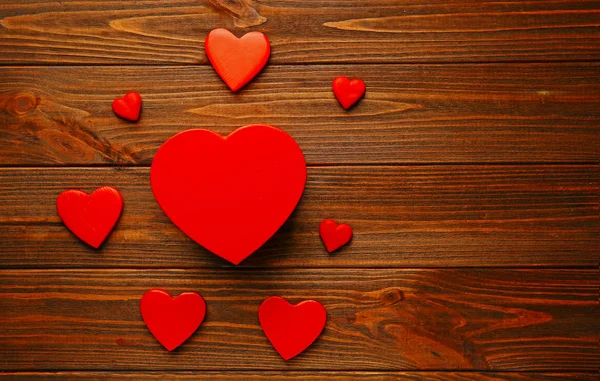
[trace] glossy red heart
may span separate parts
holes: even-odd
[[[177,297],[173,297],[164,290],[154,289],[145,293],[140,301],[140,309],[143,320],[152,334],[168,351],[172,351],[188,339],[198,328],[203,321],[206,313],[206,305],[204,299],[198,294],[192,292],[182,293]]]
[[[234,264],[238,264],[261,246],[276,232],[292,213],[303,192],[306,179],[306,164],[301,150],[293,138],[283,131],[274,127],[265,125],[252,125],[238,129],[226,137],[201,129],[184,131],[167,140],[158,150],[151,167],[151,185],[155,198],[165,213],[185,234],[210,251]]]
[[[349,242],[351,240],[353,233],[352,229],[349,225],[345,224],[338,224],[334,221],[330,219],[326,219],[321,222],[319,229],[320,235],[323,242],[328,252],[330,253],[338,249]]]
[[[270,53],[270,44],[268,39],[263,33],[255,31],[246,34],[239,39],[226,29],[219,28],[212,31],[208,34],[205,40],[205,51],[212,65],[218,74],[232,91],[236,92],[253,79],[263,68],[269,59]]]
[[[349,78],[341,76],[334,79],[332,85],[333,91],[336,97],[339,102],[345,109],[349,109],[351,107],[361,99],[364,95],[366,90],[366,86],[364,82],[360,79],[356,79],[350,80]]]
[[[68,190],[60,194],[57,198],[56,203],[58,214],[68,229],[84,242],[97,249],[101,245],[112,230],[120,217],[123,207],[123,197],[117,189],[110,187],[102,187],[97,189],[89,195],[78,190]]]
[[[112,104],[112,107],[115,114],[124,119],[132,121],[136,121],[139,120],[140,112],[141,112],[142,100],[141,96],[136,92],[128,92],[124,97],[115,99]]]
[[[272,296],[263,301],[259,308],[259,320],[262,328],[266,336],[283,359],[288,360],[303,352],[307,348],[319,337],[326,323],[326,310],[319,302],[312,300],[308,300],[292,305],[282,298],[278,296]]]

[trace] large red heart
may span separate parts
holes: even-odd
[[[350,241],[352,237],[353,233],[352,229],[349,225],[345,224],[338,224],[334,221],[330,219],[326,219],[321,222],[319,229],[320,235],[322,240],[325,245],[328,252],[330,253],[338,249]]]
[[[319,302],[312,300],[307,300],[295,305],[292,305],[282,298],[277,296],[267,298],[260,306],[258,314],[261,326],[267,337],[277,351],[285,360],[289,360],[305,350],[316,340],[321,333],[326,323],[326,313],[325,309]]]
[[[141,111],[142,99],[140,95],[136,92],[128,92],[124,97],[115,99],[112,104],[113,111],[120,117],[127,120],[134,121],[139,120],[139,116]]]
[[[78,190],[68,190],[61,193],[57,198],[56,203],[58,214],[68,229],[84,242],[95,248],[99,247],[113,229],[121,214],[123,207],[123,197],[117,189],[110,187],[102,187],[97,189],[90,195]]]
[[[262,69],[268,61],[270,54],[270,44],[268,39],[263,33],[255,31],[246,34],[239,39],[226,29],[219,28],[212,31],[208,34],[205,40],[205,50],[210,61],[217,73],[232,91],[236,92],[253,79]]]
[[[170,138],[159,149],[151,166],[151,185],[156,200],[173,223],[196,242],[217,255],[237,265],[265,243],[281,226],[293,211],[303,192],[306,179],[306,164],[301,150],[293,138],[283,131],[274,127],[265,125],[252,125],[238,129],[226,137],[201,129],[184,131]]]
[[[183,293],[175,298],[163,290],[158,289],[154,289],[145,293],[140,301],[140,309],[142,317],[145,323],[154,337],[169,351],[171,351],[179,346],[189,338],[197,329],[204,319],[206,312],[206,305],[204,299],[199,295],[192,292]]]
[[[335,95],[341,105],[346,109],[348,109],[364,96],[366,90],[366,86],[364,82],[359,79],[355,79],[351,80],[346,77],[336,77],[332,83],[332,88]]]

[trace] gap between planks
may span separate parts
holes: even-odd
[[[516,270],[591,270],[600,269],[600,260],[598,265],[592,265],[588,266],[582,265],[560,265],[554,266],[550,265],[540,266],[474,266],[398,266],[386,264],[379,266],[310,266],[276,267],[278,266],[248,267],[241,265],[227,267],[193,266],[188,267],[176,266],[159,266],[155,267],[139,266],[112,266],[110,267],[93,265],[84,267],[42,267],[20,266],[12,266],[8,268],[0,268],[1,273],[30,271],[33,272],[45,271],[43,272],[88,271],[90,272],[101,271],[198,271],[202,270],[219,271],[268,271],[279,270],[284,271],[307,270],[380,270],[384,269],[409,271],[414,270],[470,270],[474,271],[483,270],[487,271]]]
[[[160,370],[128,369],[121,369],[99,370],[82,368],[77,370],[55,368],[57,369],[43,369],[16,371],[0,371],[0,377],[13,374],[18,375],[33,375],[47,373],[51,374],[56,373],[74,374],[81,373],[104,374],[118,373],[123,375],[130,374],[146,374],[150,375],[157,374],[166,373],[174,375],[183,374],[198,374],[207,375],[244,373],[245,374],[278,374],[285,373],[300,375],[312,372],[318,372],[324,375],[329,374],[350,373],[373,374],[406,374],[417,373],[421,374],[432,373],[475,374],[526,374],[530,375],[567,374],[595,375],[599,372],[590,372],[573,369],[569,369],[558,371],[530,370],[493,370],[463,369],[459,370],[447,369],[416,369],[400,371],[392,369],[369,370],[357,369],[332,369],[310,368],[299,370],[240,369],[232,370],[206,370],[190,369],[192,370],[183,369],[176,371],[170,369]]]
[[[409,162],[387,163],[317,163],[307,164],[307,168],[348,167],[413,167],[456,166],[473,167],[480,166],[493,167],[516,166],[600,166],[600,160],[596,161],[573,161],[559,162],[551,161],[545,162],[541,161],[521,162]],[[80,168],[150,168],[152,165],[144,164],[124,164],[102,163],[94,164],[67,164],[63,165],[47,164],[49,165],[39,164],[30,165],[24,164],[0,164],[0,169],[4,168],[17,169],[57,169]]]
[[[369,66],[374,65],[400,65],[421,66],[425,65],[432,66],[463,65],[486,65],[505,64],[509,65],[528,64],[595,63],[600,62],[600,59],[557,59],[553,60],[514,60],[516,61],[504,60],[484,61],[462,60],[442,62],[422,61],[407,61],[387,60],[365,63],[361,62],[351,63],[310,61],[304,62],[280,62],[276,64],[266,64],[272,66],[342,66],[365,65]],[[152,66],[169,67],[181,67],[210,66],[210,63],[176,63],[158,62],[116,63],[106,63],[102,64],[98,63],[91,64],[83,63],[63,63],[57,62],[47,63],[41,63],[23,62],[23,64],[16,64],[12,63],[6,64],[0,63],[0,68],[27,68],[50,67],[54,66],[59,67],[117,67],[121,66],[126,67],[133,67],[137,66],[146,67]]]

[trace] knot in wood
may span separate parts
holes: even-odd
[[[382,296],[382,300],[385,305],[394,305],[398,303],[403,301],[405,298],[403,291],[399,289],[395,288],[391,289],[388,289],[383,292]]]
[[[15,95],[12,100],[8,109],[9,113],[15,116],[22,116],[26,114],[37,107],[37,100],[33,95],[29,94],[24,94],[20,93]]]

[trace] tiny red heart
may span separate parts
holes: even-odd
[[[330,253],[338,249],[346,244],[351,240],[353,233],[352,229],[349,225],[345,224],[338,224],[334,221],[330,219],[326,219],[321,222],[319,229],[320,235],[323,242],[328,252]]]
[[[280,129],[265,125],[252,125],[237,129],[226,137],[204,129],[188,130],[173,136],[160,147],[153,160],[150,173],[152,191],[162,209],[178,228],[203,247],[234,264],[238,264],[265,243],[286,221],[298,203],[303,192],[306,180],[306,164],[301,149],[292,137]]]
[[[112,230],[120,217],[123,207],[123,197],[117,189],[110,187],[102,187],[97,189],[89,195],[78,190],[68,190],[60,194],[57,198],[56,203],[58,214],[68,229],[84,242],[97,249],[101,245]]]
[[[259,321],[264,332],[270,342],[283,359],[288,360],[303,352],[307,348],[319,337],[326,323],[326,310],[319,302],[312,300],[308,300],[292,305],[284,299],[278,296],[272,296],[263,301],[259,308]]]
[[[182,293],[177,297],[173,297],[166,291],[159,289],[154,289],[145,293],[140,301],[140,312],[145,323],[152,334],[168,351],[172,351],[186,341],[198,328],[203,321],[206,313],[206,304],[203,298],[198,294],[191,292]]]
[[[142,104],[142,99],[140,95],[136,92],[128,92],[124,97],[115,99],[112,104],[112,108],[116,115],[124,119],[132,121],[138,121],[140,115]]]
[[[332,83],[333,92],[341,105],[346,109],[348,109],[356,103],[364,96],[366,89],[365,83],[360,79],[351,79],[341,76],[334,79]]]
[[[240,38],[238,38],[226,29],[219,28],[212,31],[208,34],[205,40],[205,50],[210,61],[217,73],[232,91],[236,92],[253,79],[263,68],[269,59],[270,53],[270,44],[268,39],[263,33],[255,31],[246,34]]]

